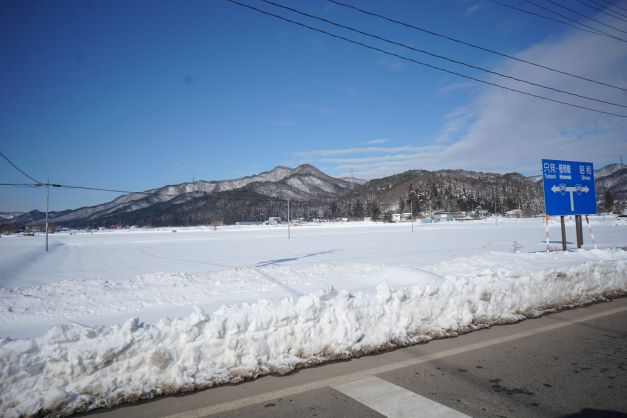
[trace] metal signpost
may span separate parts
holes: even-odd
[[[577,248],[581,247],[583,243],[582,222],[581,215],[596,214],[596,196],[593,164],[589,162],[579,162],[542,159],[542,165],[545,208],[547,216],[560,216],[562,232],[562,242],[563,250],[567,250],[564,216],[569,215],[575,215],[577,244]]]

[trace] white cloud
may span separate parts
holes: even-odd
[[[463,134],[440,156],[452,166],[466,168],[480,167],[493,170],[535,170],[539,160],[545,157],[606,162],[627,151],[627,119],[608,116],[569,107],[493,88],[485,88],[470,104],[451,113],[447,124],[440,134],[445,137],[450,136],[450,130]],[[573,32],[562,38],[541,43],[519,54],[521,58],[621,86],[627,86],[627,48],[619,42],[578,32]],[[624,92],[547,71],[543,71],[519,62],[506,62],[498,70],[535,82],[617,103],[627,103],[627,96]],[[527,91],[576,104],[627,115],[627,110],[564,95],[552,94],[543,89],[524,87]],[[519,87],[512,81],[507,86]]]
[[[336,155],[350,155],[354,154],[377,153],[416,151],[419,148],[412,146],[403,146],[401,147],[361,147],[342,149],[328,149],[307,151],[297,152],[293,153],[293,156],[299,158],[312,158]]]
[[[473,14],[479,10],[481,6],[480,5],[479,3],[475,3],[467,8],[465,12],[466,16],[469,16]]]
[[[404,147],[368,147],[338,150],[323,150],[301,153],[299,157],[315,159],[324,157],[326,163],[334,167],[335,175],[341,174],[350,168],[357,177],[372,178],[393,174],[408,169],[421,169],[462,168],[485,171],[516,171],[531,174],[539,169],[539,160],[547,158],[592,161],[598,166],[617,161],[619,156],[627,154],[627,119],[600,114],[545,101],[492,87],[486,86],[473,89],[468,103],[453,110],[445,116],[441,130],[424,146],[408,145]],[[589,78],[627,88],[627,49],[622,42],[573,30],[561,36],[548,39],[519,53],[518,57]],[[626,92],[540,69],[517,61],[503,60],[494,70],[538,83],[617,103],[627,104]],[[498,78],[488,80],[529,92],[584,106],[627,115],[627,109],[593,102]],[[340,155],[345,158],[327,158]]]
[[[397,58],[392,57],[388,58],[384,58],[379,61],[379,64],[386,70],[390,72],[403,72],[406,68],[405,63]]]
[[[365,144],[370,145],[378,145],[386,143],[390,141],[390,139],[388,138],[378,138],[380,139],[376,139],[370,140],[365,142]]]

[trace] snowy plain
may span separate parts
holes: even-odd
[[[586,230],[584,250],[546,253],[544,219],[506,219],[434,224],[398,224],[360,223],[299,225],[292,227],[289,241],[286,225],[174,228],[53,234],[50,238],[50,253],[43,252],[43,237],[1,237],[0,246],[0,414],[13,417],[49,411],[68,413],[162,394],[240,381],[273,372],[282,372],[336,358],[344,358],[539,315],[547,311],[627,294],[627,225],[617,224],[612,216],[590,218],[599,249],[594,250]],[[558,220],[550,222],[551,246],[560,249]],[[569,249],[574,249],[574,222],[568,222]]]

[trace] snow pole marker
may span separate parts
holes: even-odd
[[[586,220],[589,232],[595,250],[597,248],[596,242],[592,231],[591,225],[589,221],[588,215],[586,215]]]
[[[546,230],[545,234],[546,238],[546,252],[549,253],[550,253],[549,233],[549,215],[545,215],[546,223]]]

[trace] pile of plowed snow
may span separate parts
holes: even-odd
[[[248,379],[275,372],[282,373],[333,359],[350,357],[457,334],[496,324],[513,322],[565,307],[588,303],[627,294],[627,252],[620,250],[591,250],[572,253],[532,254],[490,253],[475,257],[457,259],[423,268],[376,267],[346,265],[347,275],[361,271],[365,283],[369,272],[375,272],[380,283],[364,290],[321,289],[299,297],[289,297],[275,302],[267,300],[223,306],[210,314],[198,309],[187,317],[171,319],[165,318],[150,325],[134,318],[118,326],[63,325],[55,327],[40,338],[15,340],[6,338],[0,341],[0,415],[10,417],[49,413],[66,414],[158,395],[208,387]],[[299,273],[295,267],[276,268],[272,273],[277,277]],[[418,278],[410,285],[389,285],[398,274],[408,275],[402,280],[411,284],[411,274]],[[342,266],[334,265],[333,274],[341,273]],[[326,271],[324,266],[308,267]]]

